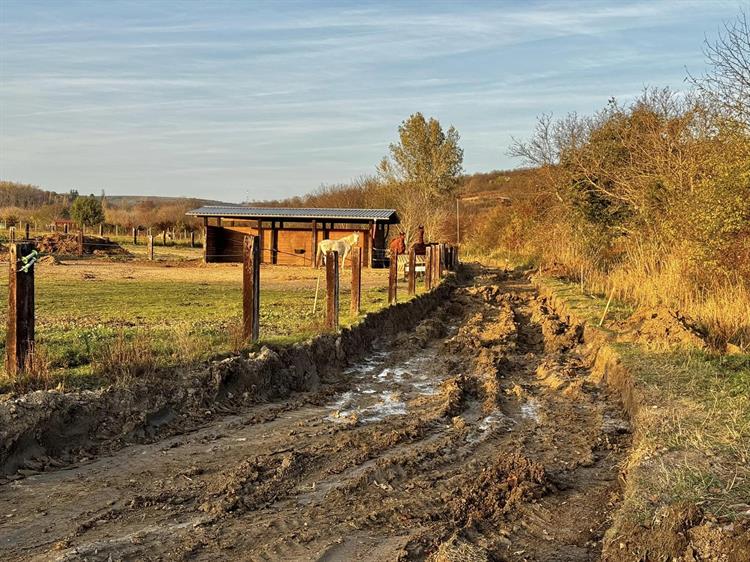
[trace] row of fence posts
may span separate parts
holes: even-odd
[[[35,341],[35,262],[38,256],[33,241],[10,243],[9,252],[9,301],[5,364],[7,376],[14,377],[24,371]],[[258,342],[260,329],[260,285],[261,245],[259,236],[245,236],[243,246],[243,336],[247,341]],[[326,303],[325,328],[336,332],[339,328],[340,296],[339,254],[335,250],[325,255]],[[455,270],[458,264],[458,252],[456,247],[441,244],[428,246],[425,258],[425,289],[429,290],[438,285],[446,270]],[[351,251],[351,312],[353,316],[359,315],[361,308],[362,249],[355,246]],[[389,303],[395,303],[397,299],[398,254],[392,252],[389,276]],[[412,248],[408,258],[407,285],[410,296],[416,293],[416,256]],[[153,235],[148,235],[148,258],[153,260]],[[79,234],[79,248],[82,253],[83,246],[83,230]]]
[[[185,230],[183,233],[183,239],[189,239],[191,248],[196,248],[196,231],[189,232]],[[17,229],[16,225],[7,227],[9,240],[10,244],[18,241]],[[31,223],[25,223],[24,228],[25,240],[31,240]],[[138,245],[138,239],[139,229],[135,227],[131,229],[133,245]],[[166,247],[168,231],[164,230],[162,233],[162,245]],[[99,224],[98,229],[98,233],[100,237],[104,237],[104,224]],[[68,224],[64,224],[64,234],[70,234]],[[150,227],[147,231],[147,237],[152,236]],[[116,227],[115,236],[119,236],[119,227]],[[83,229],[79,229],[78,235],[80,236]]]

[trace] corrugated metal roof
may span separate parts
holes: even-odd
[[[205,217],[216,217],[258,219],[320,220],[347,221],[386,221],[392,223],[398,223],[399,219],[395,209],[368,209],[346,208],[303,208],[220,206],[205,206],[185,213],[190,216]]]

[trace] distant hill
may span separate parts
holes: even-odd
[[[149,201],[157,204],[169,204],[187,202],[193,203],[197,206],[211,205],[228,206],[233,206],[237,204],[229,203],[217,200],[212,200],[187,197],[173,197],[163,196],[141,195],[105,195],[107,202],[113,205],[120,206],[130,206]]]

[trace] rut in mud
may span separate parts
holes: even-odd
[[[615,399],[588,380],[589,367],[578,351],[582,329],[566,324],[539,300],[523,277],[484,271],[454,291],[448,301],[415,329],[374,344],[375,352],[340,373],[336,381],[318,392],[297,394],[283,402],[251,407],[186,434],[136,446],[62,470],[38,474],[0,486],[0,555],[1,559],[104,560],[135,559],[338,560],[422,560],[445,561],[518,560],[596,560],[600,554],[602,537],[618,499],[618,468],[629,442],[628,426]]]

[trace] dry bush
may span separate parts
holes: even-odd
[[[227,332],[229,347],[233,354],[237,354],[241,353],[246,348],[248,344],[247,340],[244,338],[243,329],[243,324],[241,320],[233,320],[227,324]]]
[[[150,379],[156,374],[158,364],[156,355],[149,342],[148,335],[135,333],[131,338],[120,332],[111,343],[102,347],[94,356],[92,362],[92,368],[94,373],[118,385],[125,385],[140,379]]]
[[[54,382],[50,366],[50,361],[44,347],[32,342],[26,355],[24,363],[25,367],[24,371],[15,379],[14,384],[15,389],[21,392],[25,392],[42,389],[45,390],[51,388]]]

